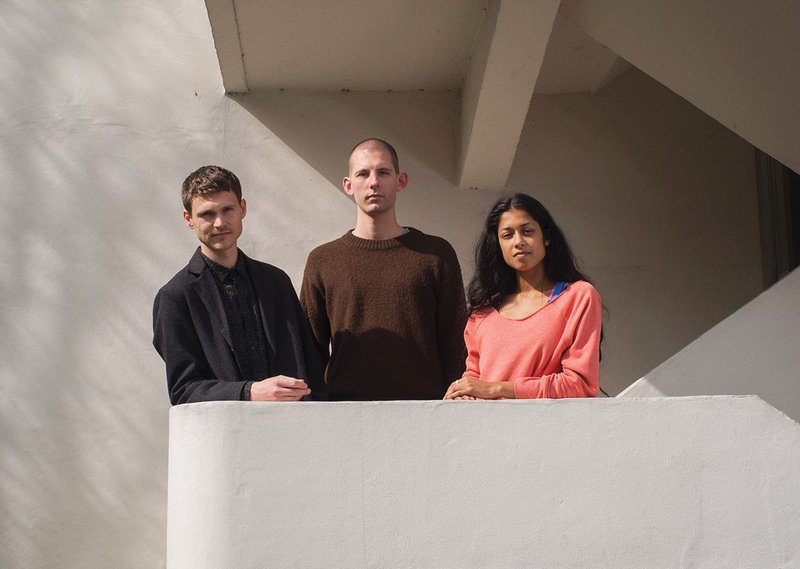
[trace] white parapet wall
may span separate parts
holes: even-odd
[[[167,569],[326,568],[482,568],[548,567],[637,568],[800,567],[800,425],[753,395],[679,398],[474,402],[407,402],[258,404],[242,402],[203,403],[174,407],[170,413],[169,487]]]

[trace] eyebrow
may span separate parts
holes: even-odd
[[[390,166],[378,166],[373,169],[382,172],[392,172],[393,168]],[[355,171],[357,173],[368,172],[372,169],[370,168],[362,168]]]

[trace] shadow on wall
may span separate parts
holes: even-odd
[[[342,178],[346,173],[346,162],[349,151],[359,141],[368,137],[384,138],[396,147],[401,161],[401,169],[406,170],[406,157],[412,154],[451,185],[455,185],[456,143],[455,135],[458,127],[458,96],[456,92],[344,93],[318,93],[282,91],[268,91],[230,96],[341,191]]]
[[[168,253],[162,236],[169,234],[177,200],[160,192],[183,167],[176,164],[175,140],[163,133],[181,132],[182,120],[199,98],[195,92],[164,97],[161,86],[186,79],[171,75],[176,67],[162,64],[176,58],[168,42],[142,43],[148,38],[173,38],[185,23],[168,5],[134,6],[125,3],[49,4],[15,3],[4,7],[3,64],[0,68],[0,98],[3,102],[0,159],[3,168],[4,268],[0,382],[3,395],[0,411],[0,567],[122,567],[157,566],[164,556],[166,477],[166,400],[162,369],[150,345],[150,308]],[[206,134],[198,134],[190,144],[202,148]]]

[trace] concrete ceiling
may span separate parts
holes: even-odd
[[[551,94],[597,90],[626,68],[617,56],[558,15],[559,0],[325,0],[295,0],[291,2],[259,0],[206,0],[225,89],[229,94],[279,89],[313,91],[385,91],[458,90],[461,94],[460,187],[498,189],[505,185],[533,92]]]

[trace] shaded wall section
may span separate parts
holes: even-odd
[[[634,0],[563,0],[560,13],[581,28],[587,34],[660,82],[756,146],[796,171],[800,171],[800,115],[797,111],[797,101],[800,94],[800,76],[797,72],[796,54],[800,51],[800,35],[795,32],[800,24],[800,5],[788,0],[740,0],[722,3],[706,0],[675,0],[656,4]]]
[[[755,394],[796,420],[800,420],[800,352],[798,348],[800,304],[800,269],[796,269],[769,289],[640,379],[623,392],[619,397],[637,397],[736,394]]]

